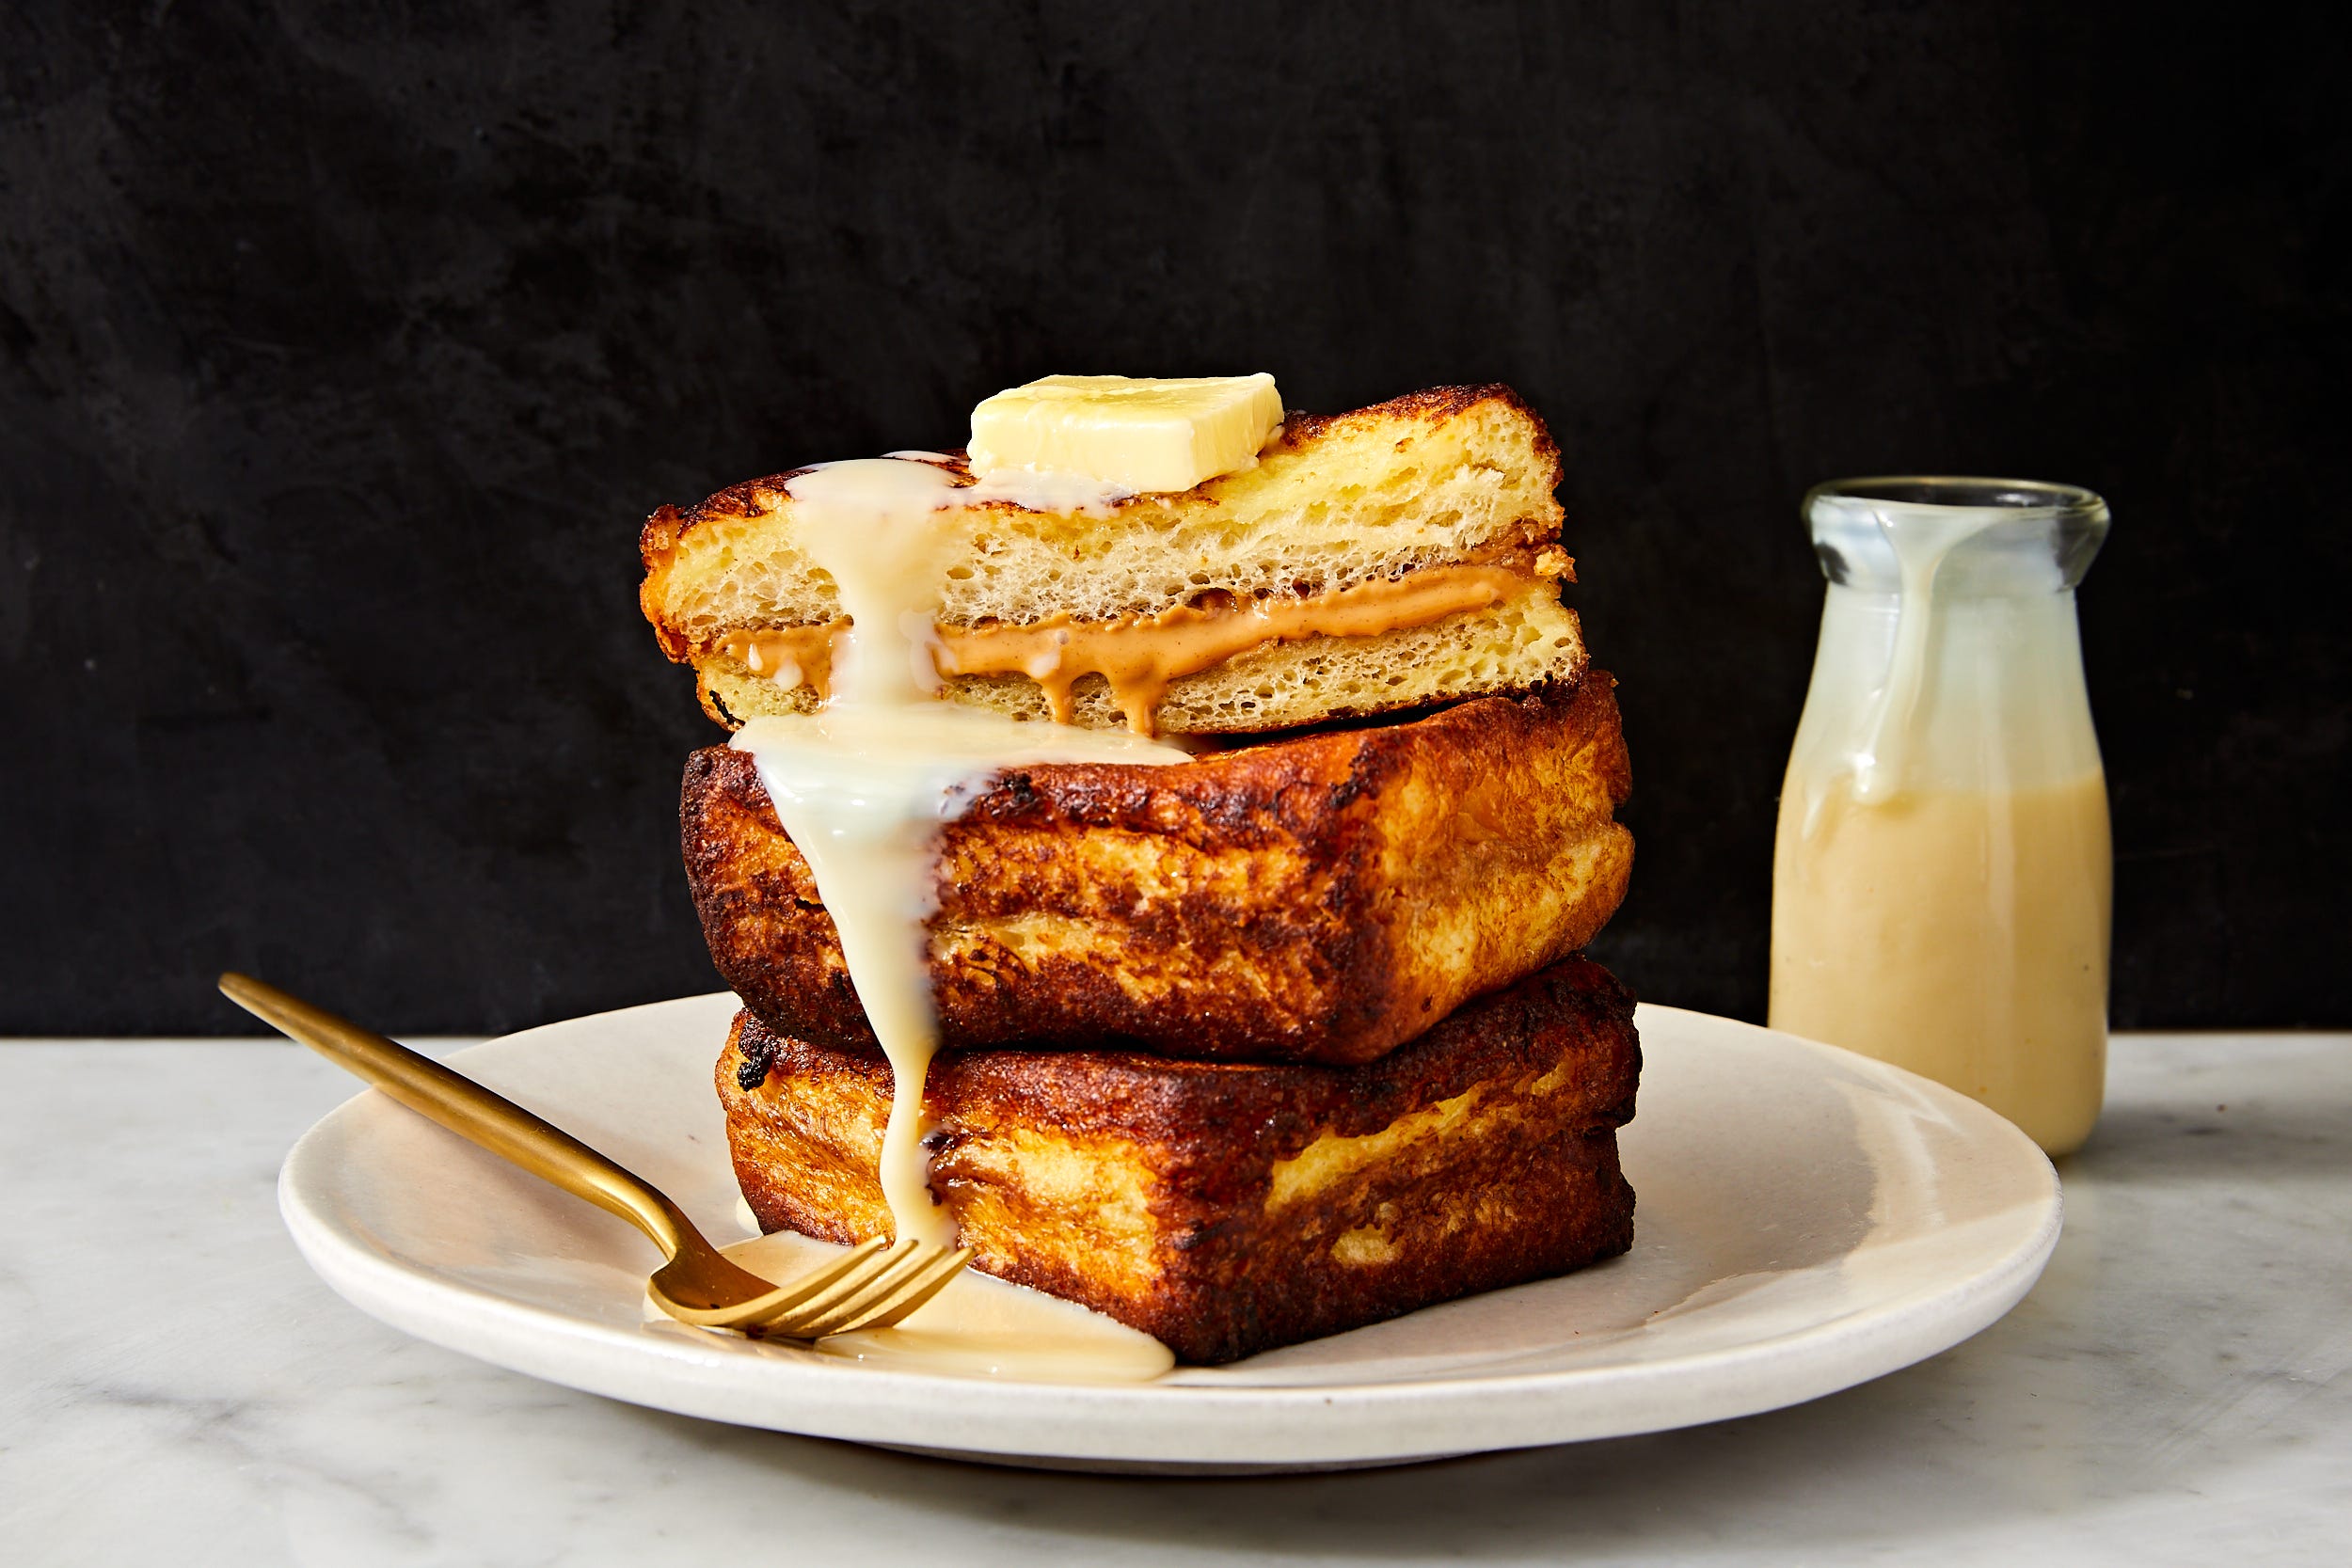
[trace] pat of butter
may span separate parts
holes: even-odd
[[[973,410],[969,458],[975,474],[1011,470],[1075,473],[1136,493],[1184,491],[1218,475],[1248,467],[1282,417],[1282,405],[1272,376],[1263,372],[1248,376],[1164,379],[1056,374],[992,396]]]

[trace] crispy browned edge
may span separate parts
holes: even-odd
[[[780,491],[789,479],[809,469],[803,467],[734,484],[686,509],[665,504],[650,515],[641,530],[640,555],[645,575],[640,586],[640,606],[666,656],[675,663],[691,662],[691,642],[663,618],[660,608],[662,591],[679,542],[696,527],[713,518],[756,516],[768,508],[762,497]],[[1351,423],[1375,420],[1417,422],[1433,425],[1489,401],[1499,401],[1523,414],[1534,424],[1536,457],[1549,466],[1547,490],[1556,489],[1562,479],[1559,450],[1540,416],[1517,390],[1502,383],[1431,388],[1336,416],[1289,412],[1276,442],[1279,450],[1296,450]],[[946,454],[946,468],[968,476],[966,457],[961,450]],[[1009,511],[1011,502],[987,503]]]
[[[1565,1272],[1630,1247],[1634,1196],[1619,1167],[1615,1130],[1632,1117],[1641,1060],[1630,993],[1599,965],[1572,957],[1452,1015],[1410,1046],[1369,1066],[1351,1068],[1173,1061],[1123,1052],[978,1051],[943,1055],[926,1080],[934,1190],[952,1208],[980,1270],[1092,1307],[1163,1340],[1184,1361],[1213,1364],[1400,1315],[1443,1300]],[[738,1181],[761,1226],[850,1243],[888,1228],[872,1148],[848,1148],[825,1138],[826,1111],[859,1105],[879,1119],[890,1095],[890,1069],[880,1053],[779,1037],[747,1011],[739,1015],[716,1070]],[[976,1146],[1023,1131],[1048,1132],[1062,1148],[1105,1148],[1149,1167],[1150,1263],[1141,1269],[1005,1183],[977,1173]],[[1519,1094],[1561,1063],[1570,1069],[1542,1101],[1530,1100],[1506,1136],[1428,1138],[1269,1214],[1273,1167],[1325,1133],[1359,1137],[1484,1084]],[[1342,1262],[1332,1255],[1338,1237],[1364,1226],[1381,1228],[1394,1251],[1384,1262]]]
[[[1014,953],[990,936],[931,970],[944,1042],[950,1046],[1116,1044],[1177,1056],[1356,1064],[1382,1055],[1462,1002],[1582,947],[1616,911],[1630,879],[1632,835],[1613,818],[1631,784],[1611,675],[1595,671],[1572,694],[1547,699],[1475,699],[1413,721],[1327,732],[1217,753],[1174,768],[1057,764],[1009,773],[945,830],[934,928],[972,932],[1033,913],[1083,922],[1101,942],[1094,950]],[[781,1032],[834,1045],[873,1041],[813,875],[778,823],[749,756],[723,747],[690,755],[681,796],[682,856],[714,966],[745,1003]],[[1558,876],[1561,855],[1590,853],[1590,877],[1553,922],[1527,918],[1510,893]],[[1467,956],[1430,951],[1414,915],[1461,907],[1493,912]],[[1437,823],[1409,859],[1394,847],[1392,791]],[[1200,887],[1193,876],[1231,875],[1234,857],[1251,858],[1247,886]]]

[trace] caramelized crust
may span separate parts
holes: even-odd
[[[1162,1339],[1184,1361],[1216,1363],[1402,1314],[1442,1300],[1570,1270],[1630,1246],[1633,1196],[1619,1169],[1614,1130],[1632,1117],[1640,1061],[1629,993],[1597,965],[1573,957],[1462,1009],[1379,1062],[1354,1068],[1174,1061],[1122,1051],[968,1051],[943,1055],[925,1081],[934,1196],[951,1209],[980,1270],[1084,1304]],[[848,1243],[891,1229],[876,1170],[893,1079],[880,1052],[780,1037],[748,1011],[739,1015],[716,1071],[737,1177],[760,1225]]]
[[[1219,752],[1172,767],[1047,765],[1008,774],[945,829],[930,933],[932,980],[946,1045],[1116,1045],[1171,1056],[1356,1064],[1378,1058],[1465,1002],[1581,948],[1617,909],[1630,874],[1632,837],[1613,816],[1631,784],[1611,677],[1597,672],[1570,695],[1472,701],[1415,721],[1320,733]],[[779,1034],[833,1046],[872,1043],[820,894],[743,752],[713,747],[689,758],[681,805],[685,864],[713,960],[725,982]]]
[[[1469,385],[1450,385],[1416,390],[1361,409],[1328,416],[1289,410],[1272,446],[1275,451],[1300,451],[1356,425],[1387,424],[1435,426],[1489,402],[1506,406],[1526,419],[1534,428],[1533,457],[1546,470],[1549,489],[1556,489],[1561,480],[1560,450],[1533,406],[1514,388],[1502,382]]]

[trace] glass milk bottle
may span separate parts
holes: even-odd
[[[2106,796],[2082,669],[2074,592],[2108,531],[2106,503],[2082,488],[2011,481],[1929,477],[1842,481],[1811,490],[1804,508],[1829,584],[1815,667],[1781,797],[1774,862],[1770,1021],[1773,1027],[1858,1051],[1942,1081],[2010,1117],[2053,1155],[2078,1148],[2097,1117],[2104,1084],[2112,869]]]

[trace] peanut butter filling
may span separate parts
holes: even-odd
[[[732,634],[719,643],[719,652],[744,664],[755,674],[769,677],[787,688],[807,685],[821,704],[830,697],[834,638],[850,625],[847,616],[829,623]]]
[[[1570,567],[1565,553],[1551,546],[1514,562],[1442,565],[1312,595],[1179,606],[1155,615],[1083,622],[1063,614],[1023,626],[938,626],[933,660],[942,675],[1025,674],[1043,689],[1057,721],[1073,721],[1074,684],[1087,674],[1102,674],[1135,734],[1152,735],[1157,710],[1171,683],[1263,645],[1319,637],[1370,637],[1423,626],[1454,614],[1496,605],[1534,578],[1558,578]],[[829,697],[833,639],[849,622],[736,633],[719,643],[719,651],[785,686],[808,685],[820,702]]]

